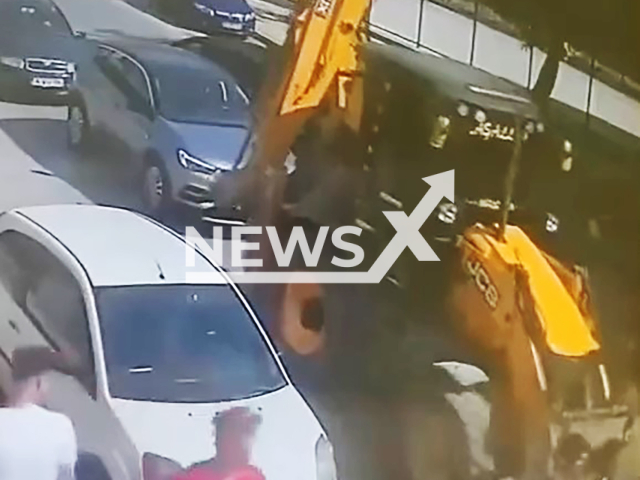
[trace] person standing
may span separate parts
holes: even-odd
[[[36,347],[17,348],[12,357],[12,384],[8,390],[6,406],[0,409],[0,480],[71,480],[75,478],[74,471],[77,458],[77,443],[74,428],[69,418],[62,414],[43,409],[46,391],[46,373],[56,369],[56,354],[49,349]]]
[[[215,438],[216,456],[210,460],[194,465],[173,478],[173,480],[265,480],[264,474],[256,467],[251,464],[251,452],[255,435],[261,421],[260,416],[252,412],[247,407],[235,407],[218,414],[214,421],[215,429]]]

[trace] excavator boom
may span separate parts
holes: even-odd
[[[458,328],[458,334],[485,358],[498,379],[494,401],[495,454],[502,471],[517,475],[527,472],[544,475],[550,454],[549,424],[550,414],[539,351],[546,350],[557,355],[577,358],[596,352],[601,348],[594,334],[593,321],[580,296],[583,290],[578,276],[541,252],[520,229],[506,224],[506,213],[501,236],[476,227],[463,234],[463,240],[457,247],[459,265],[451,265],[452,272],[459,269],[464,275],[451,278],[452,290],[451,303],[452,321]],[[294,18],[283,48],[281,60],[266,81],[257,105],[256,130],[249,169],[259,181],[249,183],[249,196],[259,196],[258,211],[252,221],[258,225],[276,225],[280,215],[284,188],[283,170],[285,159],[301,130],[319,106],[329,105],[355,131],[359,130],[363,102],[362,67],[358,49],[364,40],[361,27],[373,0],[313,0],[301,8]],[[284,316],[299,317],[308,298],[324,295],[319,288],[296,289],[289,286],[282,302]],[[308,343],[313,351],[323,342],[314,337]],[[531,328],[531,317],[535,318],[535,331],[542,332],[538,338]],[[292,334],[286,329],[279,335],[285,339]],[[262,257],[269,254],[265,241]]]
[[[362,40],[361,25],[369,8],[371,0],[315,0],[294,17],[283,49],[284,59],[272,73],[261,94],[257,119],[257,132],[253,155],[255,165],[261,170],[281,167],[296,137],[314,111],[331,93],[335,93],[340,109],[348,118],[348,123],[357,127],[359,121],[361,100],[361,89],[355,88],[359,75],[358,48]]]

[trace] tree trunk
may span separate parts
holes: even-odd
[[[565,52],[563,42],[558,40],[551,44],[548,50],[546,59],[541,69],[537,80],[532,90],[532,94],[535,102],[545,111],[548,106],[548,101],[555,85],[558,74],[560,61],[562,60]]]

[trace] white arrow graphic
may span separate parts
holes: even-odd
[[[408,217],[404,211],[383,212],[387,218],[397,230],[396,234],[369,270],[368,274],[375,279],[374,283],[379,283],[389,271],[404,249],[408,246],[413,252],[419,261],[439,261],[438,257],[420,233],[419,230],[444,197],[453,202],[454,198],[454,170],[422,178],[431,187]]]
[[[396,234],[368,271],[362,272],[347,271],[343,272],[286,271],[270,272],[238,272],[234,271],[222,272],[186,272],[186,281],[192,283],[227,283],[231,280],[237,283],[270,284],[283,283],[311,283],[330,284],[380,283],[407,246],[411,250],[419,261],[439,261],[438,257],[419,231],[422,226],[444,197],[454,202],[454,170],[422,178],[431,187],[408,217],[405,212],[399,211],[383,212],[396,230]]]

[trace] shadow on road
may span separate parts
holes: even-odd
[[[464,478],[470,463],[463,422],[445,395],[457,392],[457,385],[432,364],[437,361],[459,359],[457,349],[426,325],[429,319],[413,319],[402,304],[402,299],[384,285],[334,285],[326,298],[331,300],[325,306],[327,326],[325,331],[330,332],[329,359],[322,360],[301,358],[282,347],[282,356],[296,384],[321,420],[334,444],[340,477],[347,480],[407,480],[416,478],[449,479]],[[279,285],[249,287],[248,292],[263,321],[272,332],[277,328]]]
[[[66,126],[64,121],[45,119],[0,119],[0,129],[13,140],[17,146],[38,163],[43,168],[31,170],[35,174],[56,176],[76,189],[93,202],[98,204],[139,209],[140,204],[135,193],[135,176],[129,166],[116,155],[107,153],[104,149],[90,156],[80,156],[69,150],[66,141]]]

